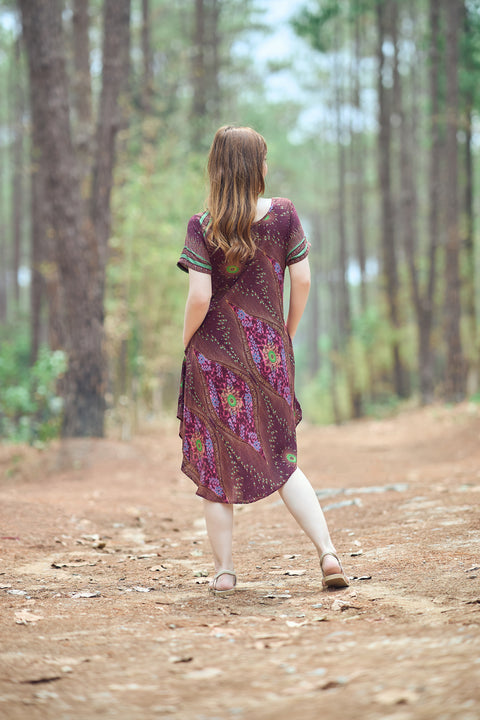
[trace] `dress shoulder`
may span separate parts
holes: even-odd
[[[278,198],[280,204],[286,216],[288,214],[289,221],[286,242],[286,265],[288,266],[301,261],[307,257],[311,246],[307,239],[299,217],[293,202],[287,198]]]
[[[194,214],[188,221],[184,247],[177,263],[178,267],[187,272],[191,269],[200,272],[211,274],[212,268],[210,257],[205,236],[205,225],[208,224],[208,212]]]

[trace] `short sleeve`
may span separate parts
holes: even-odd
[[[290,214],[290,226],[287,244],[286,265],[288,266],[300,261],[307,257],[310,249],[310,243],[308,242],[299,218],[293,203],[291,203]]]
[[[208,274],[212,273],[212,267],[202,227],[202,222],[205,218],[205,216],[194,215],[189,221],[185,240],[185,244],[176,266],[186,272],[190,269]]]

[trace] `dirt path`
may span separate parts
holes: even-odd
[[[40,454],[30,449],[0,448],[0,718],[14,720],[92,720],[96,718],[210,720],[316,719],[476,720],[480,719],[480,412],[464,404],[454,409],[437,408],[408,412],[392,420],[356,422],[340,428],[302,428],[299,434],[301,464],[318,490],[334,539],[353,583],[344,591],[322,592],[316,557],[276,496],[236,513],[236,562],[239,580],[238,593],[227,599],[210,597],[206,585],[211,565],[200,505],[189,480],[179,472],[179,442],[173,428],[148,433],[127,444],[111,441],[81,441]]]

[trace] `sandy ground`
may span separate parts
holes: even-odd
[[[238,591],[231,598],[214,598],[206,588],[212,568],[199,500],[190,481],[179,472],[180,445],[175,426],[153,429],[129,442],[87,440],[52,446],[44,452],[22,447],[0,447],[0,719],[63,720],[178,718],[182,720],[350,719],[354,720],[480,719],[480,408],[470,405],[409,411],[389,420],[356,422],[340,427],[315,428],[302,425],[299,434],[299,462],[316,488],[351,584],[347,590],[322,591],[317,557],[277,497],[237,509],[235,544]]]

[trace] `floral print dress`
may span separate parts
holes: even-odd
[[[274,197],[267,215],[253,225],[252,230],[257,248],[254,258],[241,266],[227,265],[222,250],[213,251],[206,240],[209,213],[196,214],[189,220],[185,243],[178,265],[183,271],[194,270],[212,275],[212,297],[207,315],[185,351],[178,405],[183,454],[182,471],[197,484],[197,494],[211,501],[229,503],[250,503],[265,497],[282,487],[297,467],[296,425],[301,421],[301,410],[294,391],[294,356],[291,340],[286,329],[283,310],[283,286],[286,267],[305,258],[310,248],[292,201]]]

